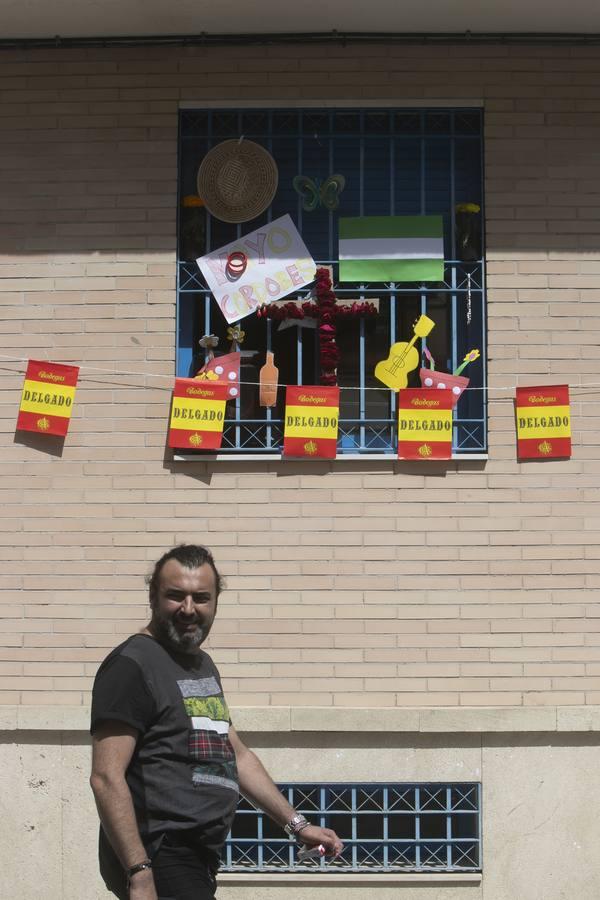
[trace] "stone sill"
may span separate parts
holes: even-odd
[[[328,99],[313,100],[304,98],[297,100],[292,98],[284,100],[270,99],[260,99],[210,100],[202,98],[197,100],[179,101],[179,109],[226,108],[252,107],[281,108],[311,107],[324,108],[356,108],[357,101],[340,98],[334,100]],[[459,106],[463,108],[470,107],[484,107],[485,101],[483,97],[465,98],[456,99],[445,97],[427,98],[427,104],[432,107],[445,108]],[[377,99],[361,99],[359,104],[363,107],[390,107],[397,106],[400,101],[387,98]],[[415,107],[419,108],[423,106],[423,99],[402,97],[400,104],[402,108]]]
[[[541,732],[600,732],[600,706],[406,708],[351,709],[326,707],[237,707],[232,710],[232,717],[238,730],[245,733],[400,733],[434,734],[463,733]],[[87,731],[89,727],[89,709],[85,707],[53,706],[0,706],[0,731]]]
[[[348,873],[342,872],[326,874],[316,873],[282,873],[274,872],[252,873],[238,872],[232,873],[220,872],[218,880],[223,887],[230,885],[266,886],[281,885],[311,885],[317,887],[346,887],[377,884],[382,887],[393,887],[411,883],[425,886],[442,885],[449,887],[455,887],[463,885],[480,885],[482,880],[481,873],[457,873],[445,872],[401,873]]]
[[[173,457],[175,462],[195,463],[207,461],[221,463],[232,462],[251,462],[260,461],[288,463],[303,462],[314,464],[319,463],[328,463],[332,469],[334,463],[365,461],[376,461],[384,463],[421,463],[421,460],[401,460],[396,454],[374,453],[344,453],[331,460],[320,458],[311,459],[304,457],[290,457],[284,458],[281,453],[245,453],[204,453],[200,456],[196,454],[175,453]],[[486,461],[489,457],[487,453],[453,453],[450,460],[438,460],[436,461],[449,463],[453,461],[463,462],[471,460]],[[426,466],[432,463],[425,463]]]

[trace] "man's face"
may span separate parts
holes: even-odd
[[[207,637],[215,618],[217,603],[214,572],[208,563],[194,569],[186,568],[174,559],[169,559],[160,571],[158,589],[155,597],[151,599],[152,615],[151,627],[157,638],[170,648],[178,652],[192,655],[198,652],[200,646]]]

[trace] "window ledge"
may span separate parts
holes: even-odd
[[[230,461],[243,462],[263,461],[294,462],[300,461],[321,463],[326,462],[332,464],[347,461],[373,461],[397,463],[406,462],[421,462],[425,465],[431,465],[429,461],[399,459],[396,455],[380,453],[342,453],[334,459],[312,459],[305,457],[284,458],[281,453],[251,453],[211,454],[207,453],[202,455],[182,454],[174,454],[173,458],[175,462],[199,462],[208,461],[221,463]],[[450,460],[434,460],[439,463],[455,461],[488,460],[488,453],[469,453],[467,454],[453,454]]]
[[[600,732],[600,705],[588,706],[504,707],[445,707],[352,709],[329,707],[298,707],[280,706],[260,707],[238,706],[231,710],[238,731],[248,733],[311,733],[330,732],[407,733],[531,733]],[[64,731],[87,732],[89,728],[89,711],[88,707],[50,706],[0,706],[0,732],[21,731]]]
[[[256,886],[261,885],[270,886],[274,885],[309,884],[313,886],[345,886],[378,885],[382,887],[390,887],[411,883],[425,886],[438,885],[456,886],[463,885],[479,885],[483,879],[481,873],[431,872],[374,872],[356,873],[339,871],[330,873],[319,873],[296,872],[220,872],[219,877],[219,884],[223,886],[244,884]]]

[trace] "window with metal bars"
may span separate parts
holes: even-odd
[[[481,870],[481,818],[480,785],[476,783],[426,783],[360,784],[340,783],[323,785],[307,784],[282,784],[278,787],[294,808],[316,824],[334,829],[344,842],[344,849],[340,857],[331,861],[326,859],[297,861],[299,844],[283,835],[280,829],[242,797],[225,847],[222,871],[270,871],[387,872],[476,872]]]
[[[414,321],[424,312],[436,323],[425,343],[440,372],[453,372],[470,349],[478,348],[482,356],[464,373],[470,377],[470,387],[461,395],[454,414],[453,453],[469,455],[487,453],[486,401],[485,288],[482,212],[469,218],[470,237],[466,250],[455,207],[466,202],[483,208],[482,111],[478,109],[324,109],[234,109],[182,110],[180,116],[180,200],[196,191],[197,168],[208,150],[223,140],[244,136],[265,146],[276,160],[280,180],[273,202],[261,217],[237,226],[212,218],[202,207],[188,208],[180,203],[178,255],[177,376],[192,377],[206,360],[198,339],[209,333],[219,336],[219,352],[228,352],[227,325],[194,260],[289,212],[317,265],[331,265],[337,298],[376,302],[379,312],[374,318],[337,319],[337,342],[342,354],[337,377],[341,389],[338,454],[396,454],[397,441],[397,395],[374,378],[375,363],[387,357],[391,344],[412,338]],[[281,387],[275,408],[259,406],[258,377],[267,350],[273,350],[281,384],[318,384],[319,367],[317,331],[294,322],[290,326],[252,314],[239,322],[245,333],[242,356],[240,397],[228,403],[221,454],[251,454],[278,453],[282,447],[285,392]],[[444,223],[444,281],[437,283],[338,283],[338,217],[405,215],[442,214]],[[308,213],[293,186],[294,175],[302,174],[321,182],[336,172],[347,179],[338,208],[332,212],[321,206]],[[417,370],[409,376],[408,386],[421,386]],[[307,299],[307,289],[285,299]]]

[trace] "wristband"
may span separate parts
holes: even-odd
[[[146,859],[146,860],[134,865],[127,870],[127,884],[129,888],[132,877],[139,872],[148,869],[152,869],[152,863],[150,859]]]
[[[292,818],[283,828],[290,837],[294,837],[310,824],[304,815],[297,813]]]

